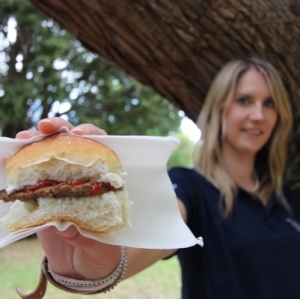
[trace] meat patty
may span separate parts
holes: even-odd
[[[0,200],[7,202],[18,200],[23,201],[40,198],[40,197],[45,198],[51,198],[74,197],[87,197],[93,195],[93,190],[94,190],[92,182],[88,182],[77,186],[72,186],[68,184],[61,184],[53,186],[49,186],[43,187],[33,191],[25,191],[27,192],[19,191],[15,192],[11,194],[7,194],[6,190],[0,190]],[[111,190],[111,188],[109,188],[104,184],[98,194],[102,194]]]

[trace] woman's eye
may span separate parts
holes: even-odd
[[[237,101],[239,103],[245,105],[250,103],[248,102],[250,102],[248,98],[244,97],[240,97],[242,98],[238,98]]]
[[[275,107],[274,101],[271,99],[267,100],[266,100],[264,104],[266,107]]]

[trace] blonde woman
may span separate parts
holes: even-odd
[[[62,234],[50,228],[38,234],[48,260],[44,265],[46,276],[52,283],[66,291],[95,294],[103,292],[118,283],[121,278],[127,278],[141,271],[158,260],[177,254],[181,265],[182,273],[182,299],[286,299],[300,299],[300,285],[298,281],[300,274],[300,203],[287,188],[282,187],[282,179],[287,153],[287,144],[292,124],[291,110],[284,87],[279,75],[272,65],[260,59],[252,58],[232,61],[223,68],[214,80],[209,91],[198,122],[202,135],[201,142],[195,156],[195,169],[175,168],[169,172],[178,200],[178,205],[183,218],[195,236],[203,236],[205,243],[203,249],[198,246],[177,250],[145,250],[129,248],[125,249],[90,240],[80,236],[72,226]],[[65,125],[76,134],[105,134],[102,130],[87,124],[75,127],[58,117],[40,121],[37,131],[25,131],[18,134],[17,138],[27,138],[40,133],[50,133]],[[126,256],[128,264],[125,274]]]

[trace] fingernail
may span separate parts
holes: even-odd
[[[53,123],[53,121],[51,121],[48,119],[43,119],[38,122],[43,123]]]
[[[17,133],[15,137],[21,139],[25,138],[29,138],[35,135],[36,135],[35,132],[28,130],[26,131],[21,131]]]
[[[24,136],[25,134],[28,135],[29,135],[29,133],[24,131],[20,131],[22,132],[18,132],[16,135],[16,137]]]
[[[86,133],[82,130],[80,129],[72,129],[71,132],[78,135],[82,135]]]

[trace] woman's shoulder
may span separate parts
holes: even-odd
[[[283,193],[287,200],[296,200],[294,199],[298,200],[298,197],[295,191],[289,186],[285,184],[282,187],[282,189]]]
[[[193,170],[195,169],[186,167],[180,166],[176,166],[172,167],[170,170],[169,168],[169,173],[189,173],[193,172]]]
[[[172,167],[168,172],[171,174],[185,175],[194,176],[198,176],[202,177],[202,175],[193,168],[191,168],[180,166],[174,166],[176,167]]]
[[[284,187],[283,185],[283,193],[286,200],[291,209],[293,215],[299,222],[300,220],[300,201],[299,192],[297,195],[297,192],[290,187],[285,185]]]
[[[171,179],[187,181],[191,181],[190,182],[197,180],[201,180],[203,177],[200,173],[193,168],[189,168],[180,166],[176,166],[176,167],[171,168],[168,172]]]
[[[190,180],[192,179],[194,183],[195,181],[195,180],[204,182],[208,182],[206,178],[197,170],[194,168],[190,168],[179,166],[175,166],[168,171],[170,177],[178,179],[181,178],[185,180]]]
[[[168,173],[173,184],[186,188],[193,187],[192,189],[195,191],[199,188],[204,189],[201,187],[206,187],[211,186],[211,184],[200,172],[193,168],[182,167],[178,166],[179,167],[174,167],[170,169]],[[194,188],[196,187],[197,186],[198,188]]]
[[[299,194],[297,194],[297,192],[290,187],[286,185],[284,185],[283,188],[283,193],[286,199],[289,203],[293,202],[297,202],[295,203],[300,204],[300,201]]]

